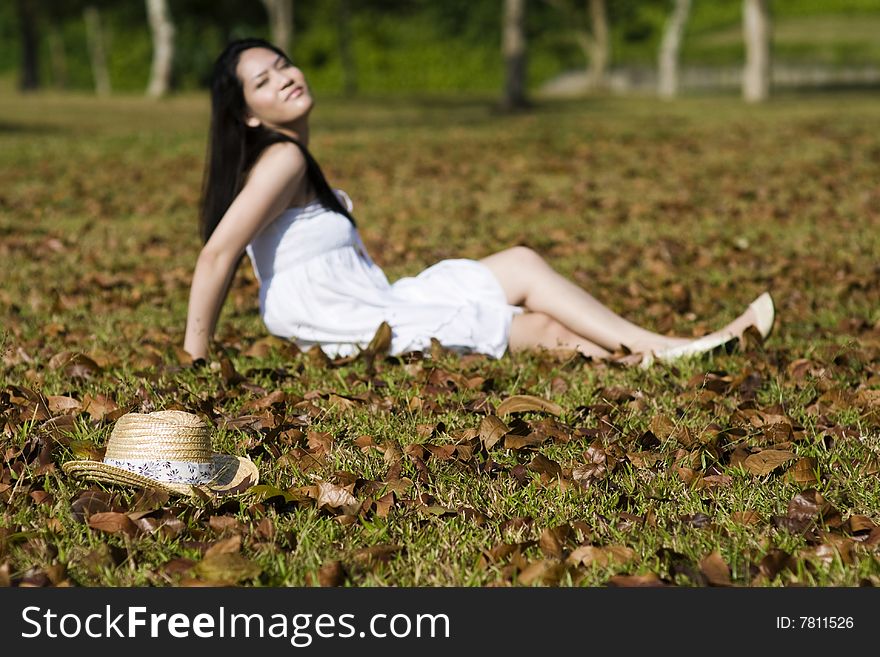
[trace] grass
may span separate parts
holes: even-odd
[[[199,248],[195,225],[207,116],[205,98],[181,96],[159,103],[124,97],[100,101],[81,95],[0,96],[0,254],[2,337],[0,372],[0,582],[14,585],[157,586],[209,584],[386,586],[619,585],[854,586],[879,582],[880,330],[878,161],[880,110],[869,96],[781,96],[759,108],[729,98],[701,97],[672,102],[611,98],[543,103],[529,114],[498,114],[488,98],[321,100],[314,118],[313,148],[332,183],[350,192],[366,246],[393,281],[446,257],[478,257],[515,244],[526,243],[616,311],[659,331],[697,335],[732,318],[764,288],[775,296],[780,321],[766,344],[646,371],[551,353],[508,355],[497,361],[436,351],[428,357],[330,362],[267,337],[258,317],[256,282],[243,262],[224,308],[211,366],[194,370],[179,361],[190,276]],[[69,480],[59,464],[102,448],[119,413],[177,407],[199,413],[216,427],[215,446],[256,460],[265,488],[238,500],[195,502]],[[560,405],[560,414],[532,411],[501,416],[512,433],[487,449],[480,439],[481,423],[512,395],[535,395]],[[321,481],[349,489],[361,506],[355,510],[316,504],[313,487]],[[87,522],[94,512],[122,513],[134,523],[124,531],[105,531]],[[756,462],[781,452],[791,456],[764,473]],[[526,433],[539,442],[523,446],[516,441]],[[75,368],[71,353],[89,356]]]

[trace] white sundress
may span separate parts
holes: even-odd
[[[512,317],[523,309],[508,304],[502,288],[492,272],[482,263],[467,259],[442,260],[413,277],[405,277],[390,285],[383,271],[370,259],[355,227],[345,216],[328,209],[318,201],[285,210],[252,240],[246,249],[260,286],[260,313],[269,333],[292,340],[304,350],[317,344],[331,357],[353,355],[370,342],[383,320],[392,328],[391,354],[429,350],[432,336],[444,346],[463,353],[474,352],[500,358],[507,349]],[[343,191],[335,191],[350,211],[352,202]]]

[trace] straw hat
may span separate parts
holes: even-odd
[[[128,413],[118,419],[108,440],[103,461],[88,460],[72,461],[63,464],[62,469],[68,475],[103,482],[158,489],[178,495],[195,495],[199,492],[210,495],[224,495],[242,492],[259,481],[259,471],[254,463],[246,458],[212,452],[209,428],[197,415],[181,411],[171,410],[153,412],[148,414]]]

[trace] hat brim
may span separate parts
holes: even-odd
[[[153,488],[173,494],[186,496],[215,495],[232,495],[241,493],[259,482],[259,469],[250,459],[230,455],[214,453],[212,456],[217,474],[211,482],[196,485],[166,482],[150,478],[100,461],[90,460],[70,461],[62,465],[62,470],[69,476],[101,482],[145,488]]]

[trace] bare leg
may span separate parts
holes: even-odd
[[[582,339],[611,351],[619,349],[624,345],[633,352],[642,352],[661,349],[686,343],[687,338],[672,338],[646,330],[616,314],[584,290],[556,272],[534,251],[526,247],[514,247],[487,257],[481,261],[493,272],[504,290],[509,304],[522,306],[531,311],[545,314],[556,320]]]
[[[487,257],[481,261],[493,272],[504,290],[509,304],[523,306],[530,311],[547,315],[575,335],[565,339],[576,344],[591,344],[611,352],[624,346],[634,353],[649,353],[686,345],[694,338],[669,337],[650,331],[630,322],[612,311],[584,290],[556,272],[534,251],[526,247],[514,247]],[[756,320],[750,310],[717,332],[737,337]]]
[[[509,349],[513,352],[538,348],[555,349],[572,349],[592,358],[603,359],[610,355],[609,351],[575,333],[545,313],[535,312],[530,312],[514,316],[511,325],[509,340]]]

